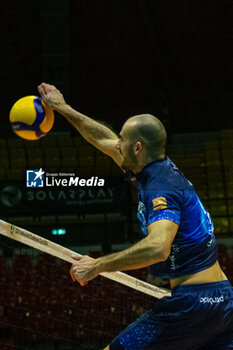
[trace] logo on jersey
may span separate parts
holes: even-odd
[[[210,303],[211,305],[215,303],[220,303],[224,302],[224,296],[222,295],[223,296],[212,298],[207,297],[201,298],[199,299],[200,303]]]
[[[166,209],[167,207],[167,201],[165,197],[159,197],[157,198],[156,198],[152,200],[153,206],[153,210],[156,211],[154,210]]]
[[[141,201],[139,201],[138,204],[138,209],[137,216],[141,224],[141,229],[143,234],[146,235],[148,234],[147,230],[146,213],[146,209],[144,203]]]
[[[168,257],[170,264],[170,268],[171,270],[175,270],[176,268],[176,256],[180,251],[180,247],[177,245],[172,245],[171,248],[171,252],[169,257]]]

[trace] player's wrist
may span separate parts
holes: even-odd
[[[103,258],[100,257],[100,258],[95,259],[95,268],[98,274],[102,273],[103,271],[104,273],[104,269]]]
[[[61,103],[59,103],[55,105],[54,105],[53,109],[62,114],[65,115],[71,112],[72,110],[71,106],[69,105],[65,102]]]

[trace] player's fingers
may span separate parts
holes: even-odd
[[[70,268],[70,273],[71,277],[74,282],[77,281],[78,281],[81,286],[85,286],[88,282],[89,281],[84,281],[77,279],[76,272],[77,272],[77,268],[76,270],[75,268],[72,264],[71,270]]]
[[[47,83],[44,82],[39,85],[41,86],[46,90],[52,87],[53,86]]]
[[[44,82],[42,82],[39,86],[43,88],[46,93],[47,91],[51,85],[48,84]]]
[[[40,84],[37,88],[39,93],[40,93],[41,97],[44,98],[46,97],[46,93],[44,89]]]
[[[56,90],[56,87],[52,85],[45,83],[41,83],[40,86],[41,87],[43,88],[45,94],[46,94],[54,90]]]
[[[75,272],[73,270],[73,264],[70,270],[70,274],[73,281],[75,282],[76,280]]]
[[[80,285],[83,286],[87,285],[88,283],[88,281],[82,282],[84,281],[79,281]]]

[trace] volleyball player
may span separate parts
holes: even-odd
[[[204,207],[196,194],[193,186],[165,154],[166,132],[162,123],[152,115],[143,115],[135,116],[127,120],[123,126],[119,136],[106,126],[74,110],[67,105],[62,95],[54,86],[42,82],[38,89],[45,103],[59,112],[75,127],[86,140],[113,159],[123,170],[127,179],[138,189],[139,193],[138,215],[145,238],[126,250],[95,259],[85,256],[80,259],[75,257],[71,270],[71,277],[83,286],[101,273],[134,269],[150,266],[153,274],[160,277],[169,278],[173,296],[163,298],[156,302],[154,308],[144,314],[117,336],[105,350],[153,350],[158,350],[233,349],[233,289],[220,267],[218,262],[217,249],[211,217]]]

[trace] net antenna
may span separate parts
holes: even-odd
[[[49,254],[68,262],[73,264],[74,260],[71,257],[75,255],[81,257],[82,255],[35,234],[29,231],[16,226],[2,220],[0,220],[0,234],[4,236]],[[141,292],[159,299],[166,296],[171,296],[171,292],[167,289],[158,287],[121,272],[115,272],[109,273],[105,272],[100,274],[102,276],[109,279],[127,286]]]

